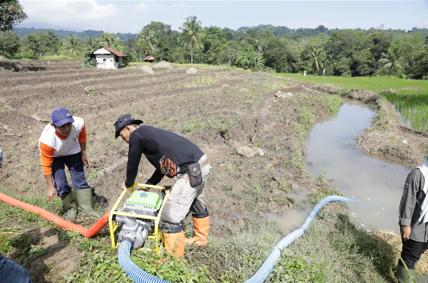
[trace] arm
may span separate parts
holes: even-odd
[[[399,223],[400,225],[402,238],[405,240],[409,239],[411,232],[411,222],[416,204],[417,198],[417,194],[419,190],[418,186],[414,183],[415,175],[413,171],[407,176],[407,178],[404,186],[403,193],[400,203],[399,210]]]
[[[128,160],[127,164],[127,168],[125,186],[129,188],[130,187],[135,183],[135,181],[138,171],[139,164],[142,156],[143,149],[134,135],[131,135],[129,142]]]
[[[159,169],[156,169],[152,175],[146,182],[146,184],[152,185],[156,185],[161,181],[164,176]]]
[[[89,159],[87,155],[86,147],[87,135],[85,126],[84,126],[79,134],[78,140],[81,148],[82,160],[85,166],[89,169],[90,165]]]
[[[50,199],[54,196],[55,192],[55,189],[52,174],[52,168],[54,149],[45,144],[41,143],[40,143],[39,147],[40,153],[40,165],[48,187],[48,199]]]

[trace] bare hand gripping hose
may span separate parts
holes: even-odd
[[[352,200],[348,198],[333,195],[323,198],[312,210],[301,227],[284,237],[274,248],[268,257],[264,262],[257,272],[249,279],[244,282],[249,283],[257,283],[264,282],[279,260],[283,250],[302,235],[306,231],[310,224],[313,219],[323,206],[331,202],[351,202]]]

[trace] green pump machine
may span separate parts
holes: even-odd
[[[145,244],[147,239],[152,240],[151,247],[158,254],[162,239],[162,235],[159,228],[160,218],[167,198],[170,192],[169,187],[150,185],[139,183],[123,191],[111,210],[109,218],[109,228],[112,248],[116,248],[120,242],[127,240],[132,243],[134,249],[142,248],[148,246]],[[126,195],[129,197],[125,199]]]

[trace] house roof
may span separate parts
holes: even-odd
[[[144,61],[155,61],[156,60],[154,56],[148,55],[144,57],[143,60]]]
[[[102,48],[98,49],[92,53],[96,55],[99,54],[112,54],[117,56],[118,57],[123,57],[127,56],[123,53],[113,48],[109,47],[104,47]]]

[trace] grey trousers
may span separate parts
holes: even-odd
[[[196,200],[204,205],[203,196],[204,190],[211,168],[206,155],[203,155],[198,162],[201,164],[202,184],[197,187],[191,187],[188,174],[181,174],[177,175],[177,180],[172,188],[171,192],[167,200],[161,216],[161,221],[165,223],[161,226],[162,230],[170,230],[167,228],[163,228],[171,225],[174,226],[179,226],[175,229],[181,230],[181,223],[189,212],[195,200]]]

